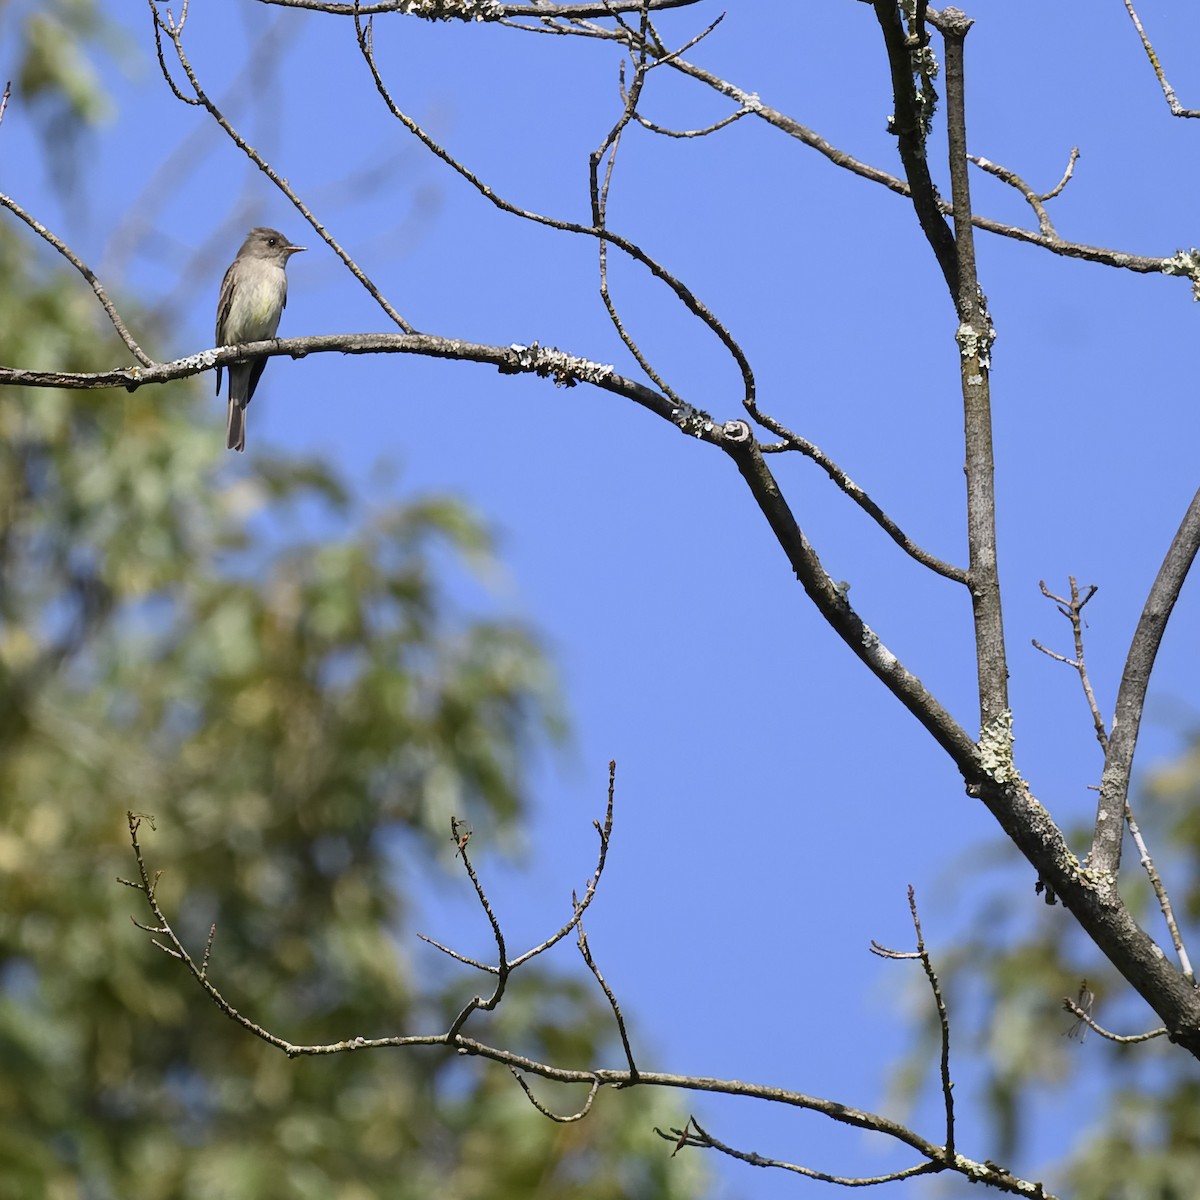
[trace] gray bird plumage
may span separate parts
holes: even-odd
[[[267,227],[257,227],[251,230],[223,279],[218,302],[215,340],[217,346],[233,346],[274,338],[287,297],[286,265],[291,255],[306,248],[291,244],[283,234]],[[245,412],[268,360],[259,358],[249,362],[236,362],[229,365],[227,448],[240,451],[245,448]],[[222,368],[217,367],[217,395],[221,389]]]

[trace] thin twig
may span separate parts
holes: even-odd
[[[672,68],[712,89],[788,136],[815,150],[834,165],[887,189],[897,195],[911,198],[911,189],[904,180],[880,168],[864,162],[835,146],[812,129],[762,101],[757,93],[744,89],[689,61],[677,58],[671,62]],[[1143,274],[1161,273],[1172,261],[1172,256],[1151,256],[1064,240],[1060,237],[1049,237],[1041,232],[1012,225],[972,212],[969,220],[974,228],[1041,248],[1058,255]],[[621,31],[593,25],[555,27],[552,31],[558,34],[627,43]],[[936,198],[937,209],[944,215],[953,215],[953,204],[947,200]]]
[[[632,241],[607,229],[559,219],[522,208],[500,196],[488,185],[455,158],[397,105],[383,79],[374,56],[372,28],[356,18],[355,24],[359,47],[379,94],[393,116],[435,155],[480,193],[483,197],[500,210],[552,229],[604,239],[641,264],[670,288],[687,310],[703,322],[725,347],[735,362],[743,380],[744,397],[752,400],[755,392],[754,374],[745,353],[729,331],[710,309],[667,269]]]
[[[688,1125],[681,1130],[673,1129],[668,1132],[656,1128],[655,1132],[665,1140],[675,1142],[677,1150],[686,1146],[714,1150],[752,1166],[781,1169],[817,1181],[851,1187],[866,1187],[929,1174],[943,1169],[938,1163],[929,1161],[883,1175],[871,1177],[848,1177],[829,1174],[786,1161],[767,1158],[755,1152],[741,1151],[720,1141],[701,1127],[694,1117],[689,1117]]]
[[[621,1008],[612,989],[597,966],[591,953],[585,930],[580,923],[578,931],[577,945],[586,964],[602,989],[612,1009],[629,1069],[631,1084],[637,1082],[638,1072]]]
[[[416,331],[396,310],[373,282],[329,232],[286,181],[236,130],[202,88],[183,47],[182,38],[182,20],[177,24],[171,21],[169,11],[166,20],[161,16],[156,6],[159,0],[148,0],[156,31],[161,28],[171,40],[176,54],[194,92],[195,100],[205,108],[224,132],[291,202],[318,235],[338,256],[392,321],[408,334]],[[189,103],[194,102],[181,94],[166,70],[164,62],[163,69],[168,83],[177,96]]]
[[[1051,593],[1044,581],[1039,580],[1039,587],[1043,595],[1057,604],[1059,612],[1071,622],[1075,648],[1075,656],[1073,660],[1049,650],[1034,638],[1033,645],[1044,654],[1075,669],[1079,676],[1092,719],[1097,738],[1103,751],[1107,753],[1109,743],[1107,730],[1093,691],[1084,656],[1082,610],[1098,590],[1096,585],[1089,586],[1086,595],[1081,595],[1075,576],[1069,576],[1070,598],[1065,598]]]
[[[505,991],[510,970],[504,936],[499,922],[474,868],[467,851],[471,835],[470,830],[456,818],[451,817],[451,833],[462,862],[491,927],[497,950],[496,984],[491,996],[487,998],[476,996],[472,998],[454,1020],[447,1033],[447,1040],[451,1041],[456,1037],[471,1013],[478,1009],[489,1011],[494,1010],[502,999]]]
[[[594,1079],[583,1107],[575,1113],[566,1116],[557,1114],[542,1104],[536,1097],[521,1072],[510,1066],[510,1071],[535,1109],[544,1116],[556,1123],[565,1124],[577,1122],[587,1116],[602,1084],[598,1079]]]
[[[937,975],[924,941],[915,898],[915,891],[911,883],[907,890],[908,901],[916,938],[917,948],[915,952],[903,952],[890,949],[872,940],[870,944],[871,952],[881,957],[897,960],[920,959],[933,995],[941,1032],[940,1074],[946,1125],[945,1155],[948,1161],[952,1161],[955,1154],[955,1123],[953,1085],[950,1075],[950,1031],[948,1013]]]
[[[795,451],[807,457],[824,470],[833,483],[866,513],[907,555],[941,576],[964,585],[968,583],[968,575],[965,569],[940,559],[914,542],[884,510],[835,462],[813,443],[790,430],[772,417],[756,409],[752,414],[759,423],[783,440],[780,444],[767,444],[760,447],[763,454]]]
[[[147,368],[159,365],[145,353],[133,338],[99,280],[82,259],[61,240],[7,195],[0,193],[0,205],[12,212],[48,243],[80,272],[88,282],[121,340],[139,362]]]
[[[1157,899],[1179,961],[1181,970],[1187,980],[1195,983],[1195,974],[1167,891],[1154,863],[1128,800],[1125,805],[1125,820],[1139,855],[1139,861],[1146,873]]]
[[[642,17],[643,28],[640,43],[643,47],[636,59],[633,80],[627,92],[624,86],[624,63],[620,71],[620,89],[624,103],[620,117],[599,146],[589,157],[589,192],[594,226],[603,231],[607,226],[608,198],[622,133],[634,115],[646,75],[645,27],[649,19],[643,8]],[[598,242],[599,289],[601,298],[612,325],[627,348],[645,373],[663,393],[679,404],[685,403],[654,367],[627,329],[611,296],[608,278],[608,239],[602,235]],[[602,184],[599,178],[599,166],[607,160]]]
[[[599,851],[596,869],[588,880],[583,899],[579,900],[572,894],[573,916],[547,939],[509,961],[510,973],[529,960],[547,951],[579,925],[583,915],[594,899],[606,863],[613,825],[616,760],[610,760],[609,767],[607,805],[604,823],[593,820],[592,824],[599,836]],[[497,967],[468,957],[423,934],[417,934],[421,939],[455,960],[485,972],[496,973]]]
[[[1125,6],[1138,33],[1140,39],[1161,87],[1172,115],[1179,117],[1192,118],[1200,117],[1200,110],[1184,109],[1166,78],[1156,52],[1142,25],[1131,0],[1125,0]]]
[[[451,19],[457,16],[464,21],[483,21],[505,22],[518,19],[573,19],[605,17],[620,12],[637,12],[647,0],[620,0],[613,2],[540,3],[501,3],[497,0],[475,1],[474,5],[463,4],[458,14],[453,3],[445,3],[434,13],[410,12],[404,6],[412,4],[412,0],[382,0],[366,4],[340,3],[335,0],[258,0],[261,3],[351,17],[357,12],[364,16],[403,12],[407,15],[432,19]],[[699,0],[648,0],[651,8],[661,10],[685,7],[699,2]]]
[[[1057,232],[1045,207],[1041,196],[1015,172],[992,161],[976,155],[967,155],[969,161],[988,173],[1008,184],[1020,192],[1033,209],[1037,217],[1042,234],[1048,237],[1057,237]]]
[[[1166,1028],[1162,1027],[1138,1035],[1117,1035],[1105,1029],[1095,1022],[1088,1011],[1074,1000],[1064,996],[1062,1004],[1063,1008],[1104,1038],[1120,1044],[1134,1044],[1148,1041],[1167,1034]]]
[[[1045,202],[1057,197],[1064,189],[1073,176],[1074,168],[1080,156],[1079,147],[1073,147],[1069,156],[1068,163],[1058,184],[1048,192],[1041,194],[1039,199]]]

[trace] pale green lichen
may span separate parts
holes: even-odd
[[[1172,258],[1163,260],[1161,270],[1163,274],[1188,277],[1191,281],[1194,301],[1200,300],[1200,249],[1193,248],[1187,251],[1179,250]]]
[[[425,19],[434,20],[495,21],[505,17],[506,11],[503,5],[496,0],[401,0],[398,11]]]
[[[965,322],[959,325],[954,337],[960,348],[960,354],[965,359],[977,359],[984,369],[990,367],[990,352],[995,340],[995,332],[988,318],[982,331],[971,324]]]
[[[671,419],[685,434],[699,438],[711,433],[714,428],[714,421],[710,414],[690,405],[684,404],[672,410]]]
[[[1012,711],[1006,708],[982,729],[978,745],[980,753],[980,764],[985,774],[999,784],[1024,783],[1015,766],[1012,749],[1014,741]]]
[[[540,376],[552,378],[557,386],[572,387],[578,382],[600,383],[614,373],[613,366],[569,355],[557,349],[542,347],[536,342],[528,346],[513,343],[509,349],[515,354],[520,369],[532,371]]]

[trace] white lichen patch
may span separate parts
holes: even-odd
[[[505,15],[504,6],[497,0],[402,0],[397,11],[429,20],[443,20],[486,21],[502,19]]]
[[[984,772],[997,783],[1004,784],[1024,782],[1014,764],[1013,749],[1014,740],[1012,711],[1006,708],[982,729],[978,745],[980,753],[980,763]]]
[[[536,342],[528,346],[517,344],[510,345],[510,349],[516,356],[520,369],[532,371],[540,376],[552,378],[557,386],[572,387],[578,382],[599,383],[613,374],[615,368],[610,364],[605,364],[570,355],[553,348],[543,348]]]
[[[715,427],[711,414],[686,404],[672,410],[671,419],[685,434],[699,438],[712,432]]]
[[[1200,300],[1200,250],[1193,248],[1187,251],[1179,250],[1172,258],[1163,260],[1161,269],[1163,273],[1168,275],[1185,276],[1192,281],[1193,301]]]

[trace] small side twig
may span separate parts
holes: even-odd
[[[473,997],[453,1021],[447,1033],[447,1040],[453,1042],[471,1013],[478,1009],[493,1011],[503,997],[510,971],[504,936],[499,922],[484,890],[467,852],[471,831],[464,823],[452,816],[451,821],[451,833],[460,857],[491,927],[497,950],[496,984],[491,996],[486,999],[480,996]]]
[[[889,1174],[873,1177],[845,1177],[825,1173],[797,1164],[765,1157],[757,1153],[739,1150],[720,1141],[698,1124],[694,1117],[690,1117],[684,1129],[671,1129],[668,1133],[656,1127],[655,1132],[663,1139],[677,1143],[674,1153],[687,1146],[715,1150],[730,1157],[753,1166],[782,1169],[817,1181],[851,1187],[865,1187],[933,1173],[941,1169],[939,1165],[928,1161]]]
[[[638,1073],[622,1012],[614,993],[597,966],[591,953],[586,934],[581,924],[578,932],[577,945],[586,964],[602,989],[612,1009],[628,1065],[630,1076],[628,1087],[637,1082]]]
[[[1106,726],[1097,703],[1087,670],[1084,652],[1082,610],[1099,589],[1092,584],[1082,596],[1075,576],[1069,576],[1070,597],[1063,597],[1050,592],[1043,579],[1038,581],[1042,595],[1055,603],[1060,613],[1071,622],[1076,656],[1072,659],[1049,650],[1037,639],[1031,640],[1034,647],[1049,657],[1071,667],[1077,671],[1093,721],[1097,739],[1103,751],[1107,752],[1109,741]]]
[[[870,944],[871,952],[881,957],[896,960],[916,958],[920,960],[933,995],[939,1021],[941,1036],[940,1074],[946,1124],[945,1152],[948,1161],[953,1161],[955,1154],[955,1123],[953,1085],[950,1074],[950,1029],[947,1009],[936,972],[924,941],[915,899],[915,891],[911,883],[907,890],[910,913],[916,936],[917,948],[915,952],[903,952],[889,949],[872,940]]]
[[[1079,156],[1079,147],[1073,147],[1067,168],[1058,185],[1048,193],[1039,194],[1014,171],[980,156],[967,154],[968,161],[1019,191],[1033,209],[1038,220],[1041,233],[1048,238],[1057,238],[1058,234],[1045,207],[1045,202],[1060,194],[1073,174],[1074,166]]]
[[[589,1093],[582,1108],[578,1112],[568,1115],[557,1114],[542,1104],[535,1096],[524,1077],[516,1068],[510,1065],[509,1069],[530,1102],[539,1113],[556,1123],[566,1124],[576,1122],[587,1116],[602,1084],[599,1079],[593,1079]]]
[[[1063,997],[1062,1007],[1074,1015],[1078,1020],[1101,1036],[1119,1044],[1132,1044],[1144,1042],[1167,1034],[1166,1027],[1161,1027],[1138,1035],[1118,1035],[1105,1029],[1095,1022],[1088,1011],[1080,1004],[1069,997]]]

